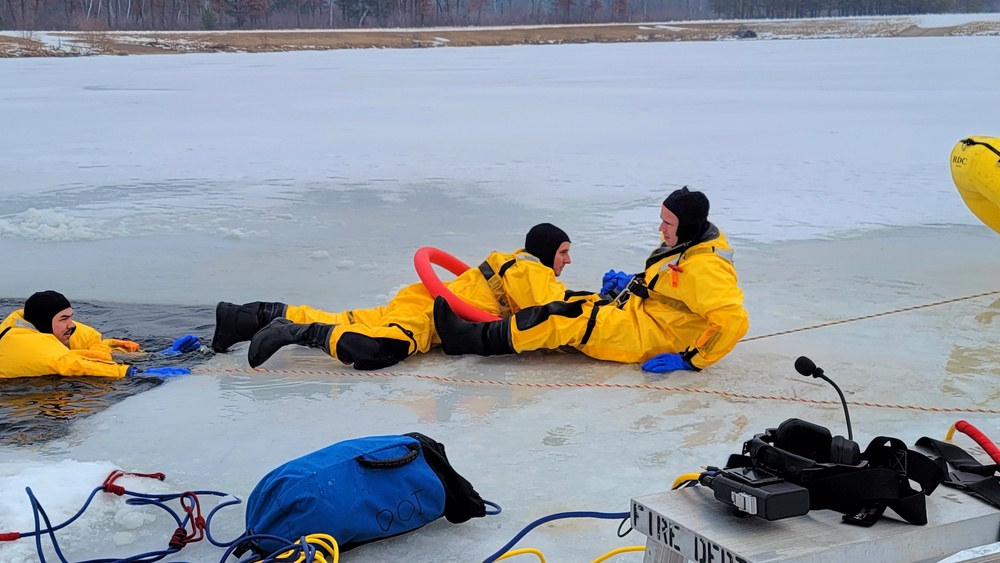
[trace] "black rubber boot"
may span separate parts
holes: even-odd
[[[484,322],[470,322],[460,318],[450,307],[445,299],[439,296],[434,301],[434,316],[435,328],[442,342],[443,351],[448,355],[476,354],[482,356],[506,355],[515,353],[511,339],[510,317],[498,321]]]
[[[250,340],[256,332],[276,318],[282,317],[286,314],[287,305],[283,303],[271,302],[253,302],[241,305],[225,302],[219,302],[216,309],[216,326],[212,341],[212,348],[215,353],[224,353],[232,346],[237,343]]]
[[[251,367],[256,368],[265,362],[282,347],[291,344],[296,344],[321,349],[330,355],[329,341],[335,325],[331,325],[319,323],[303,324],[296,324],[284,318],[277,318],[255,334],[252,339],[248,353],[248,360]]]

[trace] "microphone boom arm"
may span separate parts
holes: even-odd
[[[828,377],[822,374],[818,374],[814,377],[818,377],[826,381],[832,385],[840,397],[845,414],[846,421],[848,432],[848,439],[853,440],[853,432],[846,399],[838,385]]]
[[[796,360],[794,365],[797,372],[804,376],[823,379],[833,386],[840,398],[844,409],[848,432],[848,439],[853,441],[853,432],[846,399],[838,385],[824,374],[823,370],[815,365],[812,360],[804,356],[800,356]]]

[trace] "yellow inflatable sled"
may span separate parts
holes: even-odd
[[[973,136],[958,142],[951,154],[951,171],[954,182],[961,196],[971,211],[984,223],[1000,234],[1000,138]]]

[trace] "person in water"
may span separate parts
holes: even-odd
[[[451,355],[461,354],[498,355],[571,346],[594,358],[625,363],[642,362],[645,371],[700,370],[716,362],[731,351],[748,330],[749,322],[733,261],[733,252],[725,236],[708,220],[709,200],[704,194],[685,187],[669,194],[660,207],[660,231],[663,243],[646,259],[644,271],[631,279],[615,301],[591,301],[557,302],[523,309],[510,317],[494,322],[472,323],[459,318],[443,299],[436,299],[434,320],[444,352]]]
[[[293,344],[319,348],[337,360],[361,370],[381,369],[395,364],[414,354],[426,352],[439,342],[433,324],[433,297],[421,282],[402,288],[386,306],[333,313],[302,305],[290,305],[278,302],[253,302],[240,305],[220,301],[216,310],[216,327],[212,342],[212,349],[222,353],[238,342],[252,340],[247,357],[252,368],[261,365],[282,347]],[[494,251],[477,267],[471,268],[446,285],[450,291],[478,309],[499,317],[507,317],[525,308],[554,301],[598,298],[594,293],[569,291],[557,278],[571,262],[569,236],[561,229],[548,222],[533,227],[526,235],[524,247],[511,253]]]
[[[105,338],[95,329],[75,319],[73,309],[68,299],[59,292],[48,290],[35,293],[26,300],[24,307],[9,314],[0,326],[0,378],[33,377],[47,375],[78,376],[96,376],[118,378],[141,374],[167,376],[190,372],[183,368],[154,368],[141,371],[130,365],[116,362],[111,353],[135,353],[141,351],[138,343],[129,340]],[[185,352],[200,348],[196,337],[188,335],[176,341],[172,347],[162,352]]]

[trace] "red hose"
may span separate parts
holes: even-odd
[[[973,425],[964,420],[960,420],[953,425],[955,429],[966,434],[982,447],[983,449],[995,463],[1000,463],[1000,449],[987,437]]]

